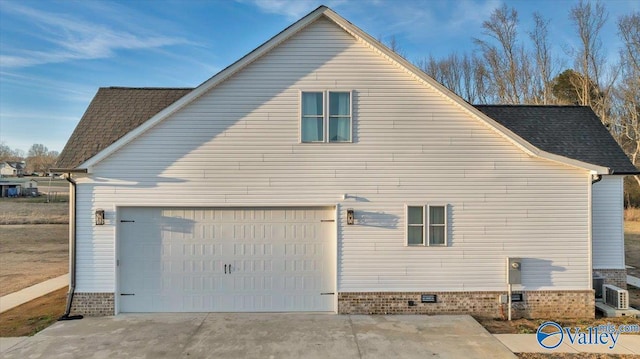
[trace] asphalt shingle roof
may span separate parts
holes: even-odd
[[[554,154],[585,162],[610,168],[613,174],[636,174],[640,173],[632,163],[590,107],[578,106],[546,106],[524,105],[473,105],[479,110],[541,150]]]
[[[110,87],[99,89],[64,148],[59,157],[56,167],[61,168],[75,168],[131,131],[192,90],[188,88],[133,88]]]

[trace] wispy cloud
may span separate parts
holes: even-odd
[[[51,112],[41,111],[43,112],[8,112],[0,111],[0,119],[10,121],[15,121],[36,120],[41,121],[44,117],[49,121],[61,121],[68,122],[74,124],[78,122],[79,118],[75,116],[68,116],[51,114]]]
[[[70,82],[61,80],[48,78],[44,76],[40,75],[23,74],[14,72],[0,71],[0,81],[2,81],[4,90],[11,91],[12,85],[20,88],[27,84],[30,90],[34,91],[68,101],[79,102],[86,104],[91,100],[96,91],[95,86],[91,84]]]
[[[119,30],[103,25],[86,21],[80,18],[58,13],[45,12],[20,5],[16,2],[3,2],[2,11],[19,15],[23,21],[29,22],[35,31],[29,35],[44,41],[47,45],[47,50],[7,46],[3,46],[0,55],[0,66],[14,68],[84,59],[95,59],[113,57],[118,50],[149,49],[181,44],[186,44],[190,42],[183,38],[152,34],[139,34],[124,30]]]
[[[469,26],[476,26],[481,25],[484,21],[489,19],[491,14],[494,10],[502,5],[502,1],[498,0],[477,1],[469,0],[460,0],[456,2],[455,10],[450,13],[455,16],[450,18],[447,24],[447,28],[451,31],[463,31],[468,30]]]
[[[252,3],[266,13],[277,14],[285,16],[290,20],[297,20],[322,4],[323,2],[319,1],[284,0],[235,0],[242,3]],[[324,2],[324,4],[330,7],[335,7],[346,2],[343,0],[330,0]]]

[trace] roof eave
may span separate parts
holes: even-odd
[[[48,170],[51,172],[66,173],[88,173],[88,169],[86,168],[52,168]]]
[[[544,151],[540,150],[538,154],[538,157],[559,163],[586,170],[598,175],[604,175],[611,174],[612,170],[608,167],[593,164],[558,155]]]
[[[612,170],[614,171],[611,171],[610,175],[621,175],[625,176],[630,175],[640,175],[640,171],[618,171]]]

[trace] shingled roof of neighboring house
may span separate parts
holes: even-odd
[[[68,141],[58,159],[57,168],[75,168],[131,131],[192,90],[191,88],[135,88],[110,87],[99,89]]]
[[[538,148],[544,151],[584,162],[610,168],[611,174],[636,174],[640,173],[632,163],[590,107],[578,106],[546,106],[524,105],[473,105],[479,110]]]

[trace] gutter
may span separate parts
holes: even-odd
[[[82,319],[83,315],[70,315],[71,308],[76,286],[76,216],[77,212],[76,203],[76,190],[77,184],[71,177],[71,171],[67,171],[65,178],[71,185],[69,199],[69,203],[70,207],[69,212],[70,217],[69,226],[70,229],[69,234],[70,266],[70,283],[68,292],[65,313],[57,321]],[[81,172],[77,170],[73,172]],[[83,173],[87,173],[85,169]]]

